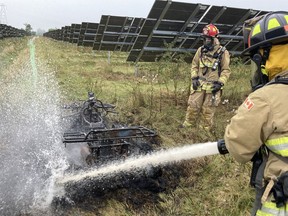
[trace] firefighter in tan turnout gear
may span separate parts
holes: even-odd
[[[287,203],[288,195],[288,12],[274,12],[262,16],[258,21],[252,20],[246,21],[243,28],[244,42],[246,48],[242,54],[248,54],[251,59],[251,64],[254,71],[251,82],[253,91],[238,109],[236,114],[232,119],[225,132],[225,143],[229,152],[238,162],[245,163],[253,160],[253,165],[252,174],[250,183],[256,188],[256,197],[253,210],[252,215],[266,216],[271,215],[288,215],[288,207]]]
[[[188,101],[188,105],[185,120],[182,126],[187,127],[195,126],[197,124],[205,129],[209,130],[213,124],[213,119],[216,107],[217,107],[221,99],[221,94],[223,86],[225,85],[230,75],[230,70],[229,66],[230,62],[230,56],[226,48],[221,46],[218,39],[219,31],[215,25],[209,24],[203,28],[202,36],[204,43],[197,51],[192,61],[191,76],[192,82],[190,95]],[[202,119],[201,123],[197,122],[198,118]]]

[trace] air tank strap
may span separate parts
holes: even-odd
[[[267,82],[267,85],[276,84],[284,84],[288,85],[288,77],[284,76],[276,76],[275,79],[271,80],[268,84]]]

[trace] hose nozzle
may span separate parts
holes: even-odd
[[[229,153],[227,149],[225,144],[225,140],[223,139],[219,140],[218,140],[217,144],[219,153],[223,155]]]

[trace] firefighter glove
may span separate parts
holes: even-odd
[[[223,83],[218,81],[214,81],[213,83],[212,90],[213,95],[214,94],[220,90],[224,84]]]
[[[198,77],[194,77],[193,79],[192,77],[192,84],[193,90],[197,90],[200,85],[200,83],[198,79]]]

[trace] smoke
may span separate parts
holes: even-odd
[[[54,73],[48,70],[43,66],[39,67],[36,74],[31,72],[32,70],[31,65],[23,65],[16,71],[11,71],[12,76],[8,79],[0,81],[0,141],[0,165],[1,169],[0,182],[0,215],[17,215],[25,213],[29,213],[34,209],[46,209],[52,201],[54,193],[60,193],[54,191],[54,180],[55,176],[60,175],[67,169],[67,165],[64,147],[61,141],[62,130],[61,123],[60,97],[57,84],[55,81]]]

